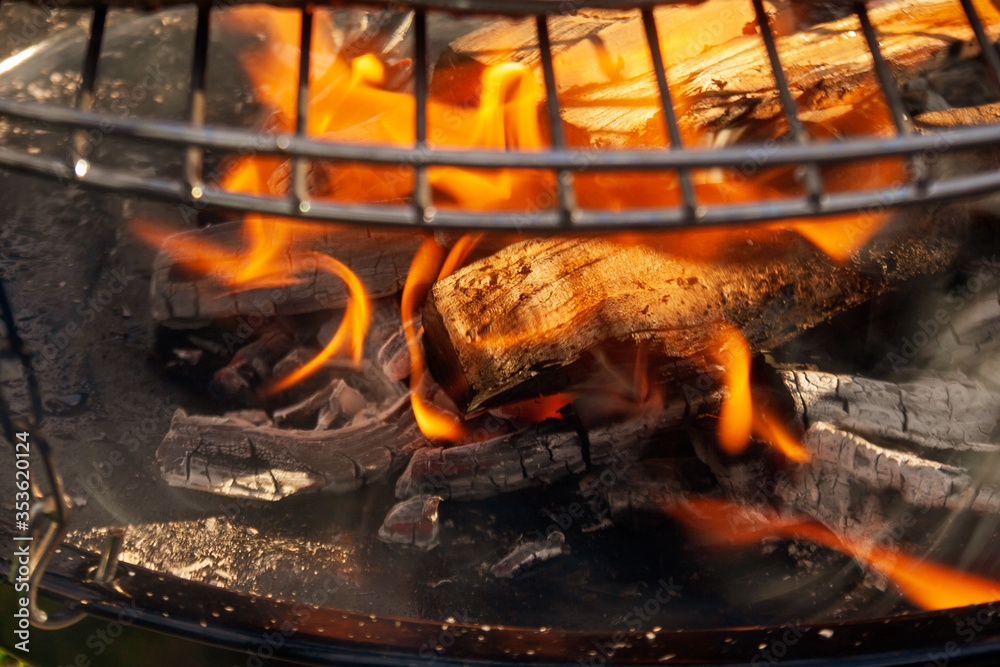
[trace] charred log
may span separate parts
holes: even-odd
[[[836,530],[849,533],[863,533],[886,523],[905,509],[911,511],[942,509],[993,514],[1000,513],[1000,488],[977,478],[969,469],[933,461],[905,451],[878,446],[855,434],[821,421],[810,426],[803,444],[813,452],[813,460],[808,464],[788,471],[775,486],[775,493],[785,504],[810,515]]]
[[[407,400],[401,400],[373,420],[331,431],[285,430],[232,417],[189,416],[180,409],[175,415],[170,429],[156,452],[163,477],[172,485],[224,495],[271,501],[304,492],[343,493],[380,480],[402,467],[414,450],[431,445],[417,427]]]
[[[717,404],[717,393],[703,396],[679,397],[662,407],[653,407],[633,417],[594,427],[574,426],[564,421],[550,420],[520,433],[502,436],[483,442],[448,448],[426,448],[418,450],[397,482],[396,494],[399,498],[436,494],[448,499],[478,499],[549,483],[583,471],[590,465],[600,466],[618,461],[635,461],[659,437],[695,417],[710,406]]]
[[[796,411],[805,427],[820,422],[829,422],[842,429],[877,442],[899,442],[917,451],[936,450],[947,452],[1000,452],[1000,446],[989,441],[1000,420],[1000,410],[991,391],[979,382],[960,376],[952,378],[925,375],[909,382],[896,383],[860,377],[808,371],[782,371],[781,376],[796,405]]]

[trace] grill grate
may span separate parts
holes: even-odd
[[[922,153],[941,150],[942,134],[916,132],[907,114],[899,86],[879,48],[878,35],[861,0],[853,5],[896,128],[895,137],[811,141],[798,113],[762,0],[751,0],[792,140],[776,145],[745,143],[710,149],[683,147],[653,14],[656,3],[632,0],[628,8],[640,8],[670,146],[651,150],[597,150],[567,148],[560,113],[549,33],[550,15],[590,7],[620,7],[620,3],[597,0],[578,2],[486,0],[420,0],[412,2],[414,54],[412,68],[416,106],[413,148],[335,143],[307,137],[308,89],[313,7],[300,7],[302,32],[295,132],[263,135],[256,130],[205,125],[207,49],[212,2],[199,3],[192,71],[189,122],[173,122],[131,118],[114,120],[117,136],[156,141],[186,149],[183,178],[146,178],[121,170],[88,163],[82,152],[85,131],[96,129],[110,117],[92,109],[108,4],[74,3],[90,7],[93,15],[77,104],[70,109],[0,98],[0,113],[11,118],[40,121],[67,128],[74,140],[72,157],[30,154],[0,145],[0,168],[34,173],[95,188],[177,202],[317,220],[363,224],[539,230],[649,228],[741,223],[864,211],[985,193],[1000,187],[1000,173],[986,172],[931,179]],[[438,10],[534,15],[551,132],[551,149],[531,152],[432,148],[427,142],[428,62],[427,15]],[[434,166],[545,171],[554,174],[558,190],[555,207],[546,210],[438,210],[433,206],[427,169]],[[305,180],[313,160],[409,167],[415,174],[411,205],[340,203],[312,198]],[[580,207],[575,193],[574,176],[584,170],[601,171],[639,170],[675,173],[679,179],[681,202],[673,207],[613,210]],[[691,170],[738,168],[749,161],[764,168],[782,165],[799,166],[804,177],[805,195],[786,199],[713,204],[698,201],[691,179]],[[232,192],[203,180],[202,168],[205,149],[281,156],[293,160],[292,184],[286,197]],[[887,157],[908,156],[911,165],[909,181],[891,187],[825,192],[820,167],[834,163]],[[947,148],[954,151],[1000,144],[1000,124],[948,130]],[[1000,60],[971,1],[960,0],[995,84],[1000,81]]]

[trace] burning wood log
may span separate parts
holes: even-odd
[[[775,486],[775,494],[788,506],[805,512],[833,529],[848,533],[868,532],[873,525],[884,525],[905,508],[912,512],[937,508],[955,511],[970,511],[986,514],[1000,514],[1000,488],[978,479],[972,470],[920,457],[910,452],[875,445],[859,435],[823,422],[816,422],[807,431],[804,443],[815,455],[810,463],[789,471]]]
[[[748,120],[767,125],[782,118],[781,104],[761,38],[756,33],[751,3],[711,0],[698,6],[681,5],[656,8],[666,72],[675,98],[689,105],[678,121],[688,137],[700,137],[739,124],[741,133],[748,129]],[[611,23],[593,22],[585,38],[571,43],[555,41],[556,68],[564,119],[574,131],[569,138],[595,145],[633,146],[663,135],[659,94],[638,13]],[[777,47],[793,94],[802,104],[801,117],[805,123],[825,124],[846,113],[862,97],[878,95],[879,86],[856,15],[800,29],[793,12],[781,11],[776,16]],[[872,7],[868,13],[879,34],[881,52],[901,83],[956,60],[977,55],[973,32],[959,4],[945,0],[933,0],[916,4],[903,0]],[[528,29],[498,35],[496,26],[488,26],[451,43],[452,57],[461,56],[486,65],[503,56],[538,67],[537,39]],[[989,3],[975,3],[988,28],[1000,23],[1000,16]],[[571,30],[569,18],[552,20],[552,30]],[[773,137],[784,123],[762,133]]]
[[[156,454],[164,478],[171,485],[223,495],[271,501],[309,491],[343,493],[380,480],[401,467],[415,450],[431,445],[417,427],[408,400],[402,399],[373,420],[331,431],[286,430],[236,417],[189,416],[179,409]]]
[[[808,514],[839,533],[866,534],[888,524],[898,513],[942,509],[994,514],[1000,512],[1000,487],[979,470],[979,463],[999,455],[1000,447],[987,441],[1000,420],[1000,413],[987,386],[974,380],[926,375],[901,383],[810,371],[781,371],[782,379],[794,402],[797,419],[807,428],[802,444],[813,454],[809,463],[778,469],[761,456],[735,461],[723,459],[713,443],[696,437],[694,446],[699,457],[708,464],[725,494],[741,502],[762,505],[776,501]],[[650,493],[653,498],[668,498],[675,490]]]
[[[672,359],[703,358],[709,341],[724,321],[741,328],[754,350],[770,348],[834,315],[897,286],[913,276],[942,269],[955,259],[960,243],[953,237],[963,215],[943,208],[926,214],[935,220],[908,219],[904,227],[873,242],[840,265],[804,241],[777,233],[748,247],[735,232],[723,260],[706,260],[670,252],[671,235],[632,244],[609,238],[556,238],[524,241],[465,267],[434,284],[424,313],[425,345],[433,374],[468,411],[526,396],[557,392],[578,373],[592,352],[626,343],[647,345],[651,351]]]
[[[180,233],[163,241],[163,248],[154,262],[151,288],[153,317],[164,325],[185,328],[203,325],[213,319],[242,316],[267,317],[277,314],[300,314],[318,310],[344,308],[352,295],[343,280],[336,275],[318,270],[316,266],[287,266],[287,274],[301,279],[276,289],[249,289],[237,292],[229,282],[232,276],[198,274],[190,268],[189,250],[207,246],[231,249],[233,255],[244,255],[248,264],[254,259],[248,251],[253,243],[243,223],[231,222]],[[396,294],[402,289],[410,263],[424,237],[414,234],[382,233],[360,228],[324,227],[316,226],[307,233],[290,223],[282,223],[289,229],[289,247],[328,254],[345,264],[363,283],[370,299]],[[316,229],[326,229],[325,233],[319,234]]]

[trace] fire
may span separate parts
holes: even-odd
[[[456,266],[458,261],[445,256],[445,249],[430,237],[421,245],[413,259],[402,294],[401,307],[403,326],[411,364],[410,387],[411,402],[417,423],[422,432],[430,438],[457,441],[467,434],[467,429],[463,426],[459,417],[440,408],[428,400],[426,393],[430,380],[429,376],[425,377],[425,366],[422,346],[419,340],[415,322],[418,310],[424,303],[434,280],[446,265]],[[453,248],[451,255],[456,256],[471,250],[472,242],[464,239]]]
[[[516,44],[506,45],[500,36],[493,65],[478,68],[458,65],[437,70],[434,77],[448,83],[431,86],[427,109],[427,134],[430,147],[533,151],[548,148],[547,129],[542,122],[545,94],[537,68],[515,61]],[[415,143],[415,101],[398,76],[389,76],[397,67],[369,53],[351,59],[333,40],[332,13],[319,8],[315,13],[309,88],[308,135],[330,141],[412,147]],[[293,131],[297,96],[299,17],[296,12],[260,6],[245,6],[221,11],[225,23],[235,29],[266,36],[261,46],[248,48],[242,59],[260,100],[276,111],[271,126],[282,131]],[[606,41],[583,41],[556,56],[555,65],[561,105],[569,111],[593,105],[585,96],[595,88],[650,75],[652,65],[636,21],[627,21],[608,33]],[[436,206],[475,210],[523,209],[529,211],[551,207],[555,199],[555,177],[546,171],[501,169],[487,170],[432,165],[427,171]],[[746,29],[753,21],[752,6],[743,0],[709,0],[704,7],[692,6],[684,17],[692,29],[679,31],[661,24],[661,46],[667,64],[695,57],[707,47],[734,39],[748,39]],[[671,173],[625,172],[581,172],[577,178],[577,197],[582,206],[617,210],[638,207],[677,206],[680,202],[677,177]],[[414,174],[408,166],[315,163],[314,168],[319,174],[316,196],[347,202],[401,201],[412,195]],[[803,189],[792,166],[747,174],[732,169],[692,173],[698,203],[711,204],[781,198]],[[839,262],[847,259],[876,233],[888,217],[883,211],[819,220],[790,220],[772,226],[797,231]],[[858,134],[888,136],[895,130],[887,106],[878,94],[862,91],[816,121],[803,119],[813,139],[822,140]],[[220,182],[223,188],[242,192],[284,194],[289,167],[280,157],[252,156],[237,159]],[[905,181],[905,160],[885,159],[880,161],[833,166],[823,170],[825,191],[832,192],[863,183],[870,187],[885,187]],[[626,138],[621,149],[666,145],[665,132],[651,127]],[[589,149],[597,138],[568,126],[570,145]],[[658,105],[658,98],[639,96],[622,101],[623,108]],[[687,145],[718,144],[719,138],[687,133]],[[778,33],[790,31],[792,22],[783,11],[774,25]],[[676,91],[674,97],[682,111],[688,102]],[[700,29],[711,18],[712,31]],[[775,126],[775,136],[787,129]]]
[[[742,506],[716,499],[689,499],[665,509],[690,529],[712,542],[727,546],[755,543],[770,537],[807,539],[848,555],[882,573],[916,604],[928,610],[945,609],[990,602],[1000,598],[1000,582],[925,561],[897,550],[838,535],[821,524],[803,517],[787,517]]]
[[[718,437],[719,443],[728,454],[735,455],[744,451],[753,433],[774,446],[790,459],[797,462],[807,462],[810,457],[809,451],[781,425],[779,420],[765,407],[755,406],[752,396],[750,378],[751,350],[745,338],[736,328],[725,324],[709,345],[709,353],[724,367],[726,395],[720,408]]]
[[[300,282],[305,274],[320,270],[338,276],[345,282],[351,295],[340,326],[327,346],[309,362],[270,387],[270,391],[282,391],[316,372],[333,356],[348,353],[355,366],[361,365],[363,345],[370,318],[369,299],[361,282],[349,268],[334,258],[307,248],[310,241],[331,231],[329,226],[304,223],[282,219],[266,219],[254,213],[246,216],[242,226],[246,241],[246,250],[221,247],[204,241],[193,235],[172,235],[163,227],[142,222],[134,222],[132,228],[137,235],[159,248],[187,268],[215,276],[233,293],[253,289],[279,287]]]
[[[325,361],[336,355],[349,351],[351,360],[356,367],[360,367],[363,357],[363,345],[370,321],[370,303],[362,283],[350,269],[336,259],[320,253],[312,253],[312,258],[316,263],[319,270],[328,272],[338,276],[348,285],[351,297],[344,314],[342,322],[326,347],[316,356],[304,365],[276,383],[271,389],[275,392],[284,390],[312,374],[321,368]]]
[[[508,420],[535,423],[541,422],[547,419],[564,419],[560,410],[574,401],[576,395],[569,393],[559,393],[506,404],[492,409],[488,412],[494,415]]]
[[[354,58],[345,58],[329,36],[335,34],[330,12],[317,9],[313,34],[308,121],[308,134],[327,141],[414,146],[416,104],[412,94],[392,89],[387,76],[388,66],[370,53]],[[538,111],[545,95],[533,71],[525,65],[504,63],[486,69],[479,82],[477,103],[450,100],[447,95],[433,95],[427,103],[428,144],[436,147],[534,150],[546,146]],[[245,6],[224,11],[223,20],[238,30],[266,33],[264,45],[248,49],[242,60],[261,100],[277,112],[271,123],[276,130],[294,130],[299,33],[298,14],[263,6]],[[438,205],[476,209],[532,207],[548,177],[541,172],[504,170],[480,171],[441,166],[428,169],[428,177]],[[321,165],[327,186],[318,196],[331,196],[343,201],[388,201],[406,197],[413,191],[413,173],[406,168],[350,165]],[[252,156],[239,159],[221,181],[222,187],[234,191],[276,194],[274,173],[286,168],[280,158]]]
[[[744,337],[731,327],[727,327],[718,335],[714,348],[715,355],[725,370],[725,381],[726,395],[720,410],[718,440],[723,449],[730,454],[738,454],[744,450],[750,438],[753,427],[753,410],[750,387],[750,349]]]

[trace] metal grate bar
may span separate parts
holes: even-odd
[[[308,115],[310,96],[310,73],[313,20],[313,10],[311,6],[302,8],[301,15],[300,46],[295,133],[297,137],[305,138],[308,131]],[[295,206],[304,212],[310,208],[308,182],[309,161],[300,155],[293,159],[291,191]]]
[[[205,121],[206,101],[205,85],[206,81],[207,57],[211,4],[209,0],[202,0],[198,5],[197,19],[191,71],[191,86],[189,103],[191,124],[196,127],[202,127]],[[205,187],[202,179],[203,163],[203,150],[201,146],[189,145],[186,153],[184,169],[184,178],[192,197],[199,199]]]
[[[558,151],[565,150],[566,144],[554,72],[553,57],[546,16],[539,14],[536,18],[536,29],[546,93],[546,102],[553,148]],[[573,224],[579,213],[577,209],[573,177],[573,172],[567,169],[561,169],[556,172],[561,224],[568,227]]]
[[[415,144],[414,149],[418,155],[427,153],[427,136],[428,50],[427,39],[426,14],[425,9],[419,8],[415,10],[413,27],[414,33],[414,84],[415,106]],[[436,212],[432,206],[431,191],[426,164],[415,164],[413,203],[418,221],[429,222],[433,219]]]
[[[613,171],[660,169],[704,169],[737,167],[768,148],[767,165],[786,165],[809,161],[825,164],[910,155],[941,148],[943,136],[951,151],[1000,145],[1000,124],[972,125],[934,134],[915,134],[909,137],[867,137],[799,145],[793,144],[770,146],[760,143],[749,143],[710,149],[686,149],[682,151],[622,150],[605,151],[570,149],[560,151],[508,152],[493,150],[435,150],[417,154],[411,149],[386,145],[321,142],[283,134],[265,134],[227,127],[195,128],[186,123],[115,118],[117,136],[182,145],[194,143],[206,148],[228,151],[250,150],[263,155],[299,155],[315,159],[349,161],[376,164],[401,164],[479,168],[574,169],[597,169]],[[73,128],[98,129],[113,116],[43,104],[0,99],[0,115]]]
[[[877,34],[868,14],[866,5],[863,0],[856,0],[854,8],[858,16],[864,37],[872,56],[875,69],[882,90],[890,109],[897,132],[900,137],[905,138],[914,135],[912,121],[906,112],[902,95],[896,80],[882,54]],[[910,161],[918,188],[922,189],[926,187],[928,175],[926,162],[919,155],[914,154]]]
[[[98,67],[108,9],[107,5],[103,4],[95,5],[90,27],[87,48],[83,65],[80,90],[76,102],[76,109],[87,112],[93,108]],[[89,166],[87,159],[92,148],[87,145],[87,135],[79,129],[73,133],[72,140],[74,170],[78,173],[85,173]]]
[[[971,0],[961,0],[961,4],[973,30],[982,51],[983,55],[992,75],[992,82],[996,90],[1000,90],[1000,56],[997,51],[986,32],[980,17]]]
[[[902,94],[892,73],[881,52],[877,34],[870,20],[865,3],[859,0],[855,4],[855,10],[859,18],[862,31],[873,59],[874,67],[898,132],[902,136],[907,136],[913,132],[912,123],[906,112]]]
[[[383,204],[343,204],[335,202],[315,202],[306,214],[291,207],[288,199],[230,192],[209,185],[203,196],[204,204],[238,211],[280,216],[294,216],[311,220],[374,225],[411,227],[417,224],[412,207]],[[923,192],[912,184],[877,189],[828,193],[822,212],[828,215],[869,211],[991,193],[1000,190],[1000,171],[986,171],[971,175],[931,182]],[[705,206],[699,217],[699,225],[731,225],[816,216],[814,206],[803,198]],[[553,210],[523,212],[499,211],[440,211],[434,222],[436,226],[469,229],[522,230],[526,225],[553,232],[561,228],[558,212]],[[688,224],[678,207],[612,211],[590,210],[580,211],[576,226],[587,231],[634,229],[679,228]],[[152,178],[94,166],[80,181],[86,187],[174,202],[182,199],[185,193],[182,185],[173,179]],[[67,178],[71,172],[62,160],[28,154],[0,146],[0,167],[60,179]]]
[[[642,16],[646,39],[651,55],[653,67],[657,81],[665,123],[670,143],[669,150],[678,151],[683,150],[682,138],[666,75],[655,17],[651,8],[642,8]],[[697,207],[694,190],[689,169],[677,169],[682,197],[682,202],[687,218],[693,222],[696,218]]]
[[[763,5],[763,0],[752,0],[758,24],[779,93],[783,108],[792,136],[797,143],[804,146],[809,143],[808,135],[798,116],[798,110],[790,89],[777,49],[773,33],[771,29],[768,16]],[[823,194],[822,189],[822,181],[817,164],[809,161],[806,165],[805,179],[810,200],[816,208],[820,208]]]

